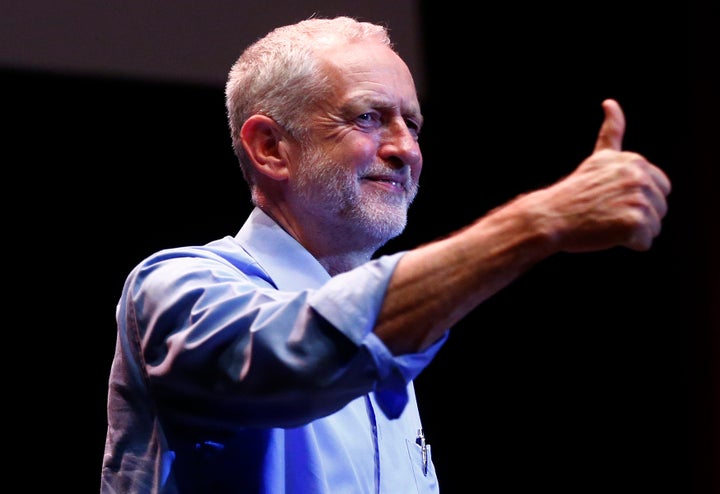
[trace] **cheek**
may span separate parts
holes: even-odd
[[[374,162],[378,153],[378,140],[371,135],[359,133],[350,133],[335,145],[332,151],[332,155],[337,162],[341,162],[352,163],[360,165]]]
[[[411,175],[416,182],[418,182],[420,177],[423,165],[423,162],[422,155],[419,160],[417,162],[410,165],[411,169]]]

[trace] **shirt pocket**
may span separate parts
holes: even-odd
[[[416,489],[419,494],[438,493],[439,489],[435,470],[432,461],[431,447],[428,443],[425,447],[426,449],[426,456],[424,457],[421,446],[412,440],[406,439],[406,445],[410,462],[414,476]],[[425,468],[425,461],[427,461],[427,468]]]

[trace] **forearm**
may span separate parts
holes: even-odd
[[[553,236],[542,216],[534,211],[532,196],[523,196],[491,212],[468,227],[444,239],[422,246],[407,253],[399,262],[392,277],[375,329],[376,333],[394,353],[409,353],[424,349],[481,303],[509,284],[533,265],[554,252]]]

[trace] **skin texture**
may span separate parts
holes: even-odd
[[[303,147],[270,118],[258,114],[248,119],[241,131],[244,147],[259,173],[260,207],[306,247],[333,276],[368,261],[377,249],[404,229],[407,209],[415,195],[422,167],[422,157],[417,138],[423,121],[412,78],[406,65],[390,48],[366,40],[340,49],[325,48],[320,52],[333,85],[333,96],[307,115],[313,127],[311,147]],[[447,237],[411,250],[400,260],[392,278],[374,331],[394,353],[401,354],[426,348],[475,307],[520,276],[530,267],[557,252],[588,252],[622,246],[638,251],[648,250],[660,232],[671,184],[666,175],[641,155],[621,149],[626,122],[621,108],[615,100],[603,101],[604,117],[593,152],[569,175],[551,186],[520,196],[486,214],[467,227]]]

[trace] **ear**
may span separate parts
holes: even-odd
[[[264,115],[255,114],[248,118],[242,127],[240,134],[244,149],[259,172],[275,180],[285,180],[288,175],[288,169],[285,149],[287,138],[283,128],[271,118]]]

